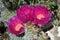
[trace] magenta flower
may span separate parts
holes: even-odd
[[[48,23],[51,19],[51,15],[52,15],[51,11],[49,11],[46,7],[37,5],[36,6],[32,6],[24,5],[22,6],[16,10],[16,11],[18,18],[24,22],[28,22],[29,21],[33,23],[34,24],[38,24],[36,25],[42,26]]]
[[[47,8],[43,6],[37,6],[39,5],[35,6],[34,7],[34,16],[33,14],[34,21],[32,23],[39,25],[40,27],[46,24],[51,20],[51,16],[52,14]]]
[[[24,33],[24,26],[22,21],[17,18],[17,16],[12,17],[10,20],[9,18],[8,24],[8,28],[10,32],[16,35],[21,34],[23,31]]]
[[[27,5],[24,5],[22,6],[16,10],[16,11],[18,18],[24,22],[27,22],[33,20],[31,14],[32,16],[33,11],[31,6]]]

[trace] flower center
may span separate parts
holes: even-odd
[[[19,31],[21,29],[22,25],[20,24],[18,24],[15,28],[16,31]]]
[[[41,20],[41,19],[45,17],[43,14],[39,14],[38,16],[37,14],[37,18]]]

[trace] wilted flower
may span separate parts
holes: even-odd
[[[15,16],[11,18],[10,18],[8,22],[8,28],[10,32],[16,35],[18,35],[24,32],[24,26],[22,21],[17,18],[19,17]]]

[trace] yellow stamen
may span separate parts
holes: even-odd
[[[41,19],[45,17],[43,14],[40,14],[36,16],[38,17],[36,18]]]
[[[21,29],[22,25],[20,24],[18,24],[15,28],[16,31],[19,31]]]

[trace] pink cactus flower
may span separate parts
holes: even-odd
[[[31,14],[32,16],[33,11],[31,6],[27,5],[24,5],[22,6],[16,10],[17,15],[19,19],[23,21],[25,23],[29,21],[33,20]]]
[[[51,15],[52,15],[51,11],[46,8],[46,7],[38,5],[34,6],[24,5],[22,6],[16,10],[16,11],[18,18],[24,22],[29,22],[29,20],[32,24],[36,24],[40,26],[41,27],[46,24],[51,20]]]
[[[24,33],[24,26],[22,21],[17,18],[19,17],[15,16],[11,18],[10,18],[8,22],[7,21],[8,25],[8,28],[10,32],[16,35],[21,34],[23,31]]]
[[[37,5],[38,6],[34,6],[34,16],[33,14],[34,21],[32,23],[39,25],[41,27],[46,24],[51,20],[51,15],[52,15],[51,11],[49,11],[46,7]]]

